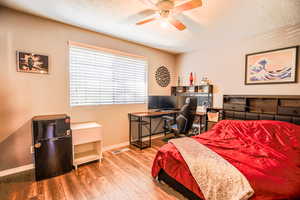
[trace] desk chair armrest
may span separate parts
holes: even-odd
[[[170,121],[174,121],[174,117],[170,116],[163,116],[162,118],[165,120]]]

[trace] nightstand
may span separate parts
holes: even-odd
[[[211,129],[217,122],[218,124],[218,121],[222,120],[223,114],[223,109],[221,108],[207,108],[206,119],[206,131]],[[215,113],[215,116],[209,116],[209,113]],[[213,119],[210,119],[211,118]]]
[[[77,123],[71,124],[72,133],[73,151],[73,165],[77,170],[78,165],[93,161],[99,160],[99,164],[100,164],[102,157],[102,126],[99,124],[95,122],[87,122],[83,123]]]

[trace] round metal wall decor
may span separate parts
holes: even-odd
[[[163,66],[159,67],[156,71],[155,75],[156,81],[161,87],[167,87],[169,85],[170,81],[170,73],[167,67]]]

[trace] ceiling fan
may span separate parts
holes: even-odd
[[[187,28],[186,27],[182,22],[181,22],[173,17],[173,16],[185,11],[189,10],[202,6],[202,0],[191,0],[178,5],[174,4],[177,0],[158,0],[157,3],[153,3],[152,0],[141,0],[144,2],[151,6],[152,6],[154,14],[141,21],[137,22],[136,25],[142,25],[146,23],[148,23],[155,20],[163,20],[164,23],[169,23],[171,24],[179,30],[181,31]]]

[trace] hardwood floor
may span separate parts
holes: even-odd
[[[155,139],[153,143],[152,147],[144,150],[141,150],[131,147],[129,151],[126,151],[119,154],[114,154],[110,151],[104,153],[104,160],[99,166],[98,162],[91,163],[86,165],[80,166],[77,172],[73,171],[67,174],[38,182],[33,181],[33,171],[17,175],[0,180],[0,200],[21,200],[25,199],[36,200],[91,200],[97,199],[106,200],[157,200],[161,199],[166,200],[176,200],[174,199],[184,200],[184,197],[166,185],[158,182],[152,178],[151,173],[152,162],[159,147],[165,143],[159,139]]]

